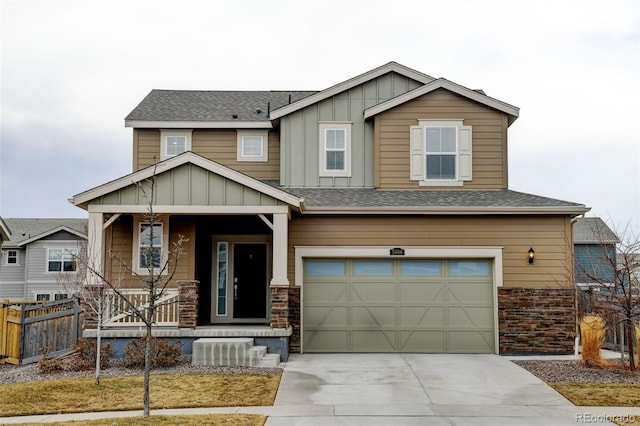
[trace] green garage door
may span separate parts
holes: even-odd
[[[303,352],[353,352],[494,353],[495,348],[492,263],[488,260],[479,260],[306,259],[303,289]]]

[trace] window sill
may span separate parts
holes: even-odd
[[[460,187],[464,185],[464,181],[440,181],[435,180],[431,181],[419,181],[419,186],[424,187]]]

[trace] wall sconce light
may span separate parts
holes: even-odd
[[[532,246],[528,251],[528,262],[529,264],[533,264],[534,263],[535,255],[535,251]]]

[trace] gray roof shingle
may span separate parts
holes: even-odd
[[[86,235],[88,222],[87,219],[63,218],[2,218],[11,233],[10,239],[4,243],[8,246],[16,246],[22,242],[29,239],[46,233],[57,228],[64,226]]]
[[[129,121],[230,121],[234,120],[243,121],[269,121],[267,113],[269,105],[271,111],[304,98],[318,91],[193,91],[171,90],[152,90],[124,120]],[[237,113],[237,119],[232,118]],[[259,108],[261,113],[255,112]]]
[[[585,217],[583,218],[579,218],[575,221],[573,229],[573,238],[574,244],[614,244],[620,241],[619,239],[613,230],[612,231],[601,218],[595,217]]]

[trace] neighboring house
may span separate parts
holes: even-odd
[[[0,300],[22,301],[45,300],[56,300],[67,295],[67,291],[58,279],[62,273],[74,275],[78,273],[78,265],[73,255],[79,253],[86,240],[87,219],[36,219],[8,218],[0,221],[1,248],[0,269]]]
[[[620,242],[618,237],[606,224],[602,219],[595,217],[582,217],[575,220],[573,229],[575,282],[581,287],[601,289],[605,285],[614,283],[616,270],[616,245]]]
[[[255,337],[286,358],[288,352],[455,352],[482,353],[574,353],[575,321],[575,292],[567,273],[573,265],[572,218],[589,211],[584,205],[513,191],[508,188],[508,128],[519,116],[519,108],[442,78],[435,78],[392,62],[321,91],[194,91],[154,90],[125,118],[125,126],[133,129],[133,173],[74,196],[71,202],[89,212],[89,242],[91,254],[102,261],[101,271],[110,279],[122,278],[123,285],[143,292],[140,283],[107,253],[115,253],[136,271],[146,273],[139,249],[148,245],[147,202],[138,183],[157,173],[157,186],[154,211],[162,216],[155,230],[162,258],[179,234],[190,238],[179,261],[173,292],[181,307],[177,318],[159,320],[158,335],[178,336],[187,343],[200,337],[232,336]],[[127,332],[114,327],[111,336],[126,336]]]

